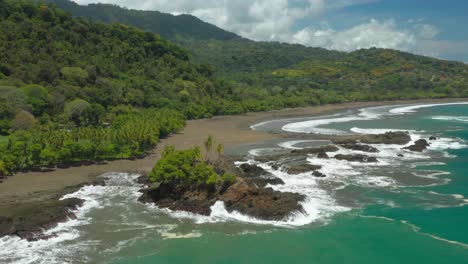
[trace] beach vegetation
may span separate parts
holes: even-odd
[[[196,147],[186,150],[177,150],[173,147],[169,145],[164,151],[162,158],[156,163],[149,176],[150,180],[154,182],[169,182],[179,184],[203,184],[212,185],[226,183],[231,183],[235,180],[235,176],[227,173],[222,175],[218,174],[210,163],[202,158],[200,147]]]

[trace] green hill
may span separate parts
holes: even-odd
[[[174,16],[154,11],[144,11],[130,10],[107,4],[80,6],[68,0],[49,0],[64,8],[76,16],[83,16],[104,22],[115,21],[139,27],[164,36],[176,42],[191,53],[195,62],[212,65],[216,70],[215,74],[227,80],[231,80],[243,87],[265,87],[269,94],[281,93],[289,96],[314,93],[320,102],[359,100],[403,99],[408,98],[463,97],[468,95],[467,74],[468,66],[462,63],[440,60],[393,50],[377,49],[361,50],[348,53],[275,42],[256,42],[238,37],[222,38],[230,32],[219,30],[213,31],[213,26],[206,23],[195,23],[200,20],[191,16]],[[169,29],[163,26],[169,24],[163,21],[171,21],[179,26]],[[191,24],[197,24],[197,30],[187,31]],[[331,98],[323,95],[323,91],[333,92]],[[202,38],[200,32],[205,32]]]

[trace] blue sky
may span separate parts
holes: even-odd
[[[79,5],[98,2],[115,4],[129,8],[147,10],[156,10],[176,14],[187,13],[248,38],[256,40],[269,40],[315,46],[344,51],[351,51],[362,48],[377,47],[397,49],[435,57],[468,62],[468,0],[278,0],[75,0]]]

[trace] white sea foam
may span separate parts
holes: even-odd
[[[468,104],[468,102],[455,102],[453,103],[449,103],[429,104],[422,104],[416,105],[404,106],[392,109],[389,112],[393,114],[400,114],[413,113],[417,111],[414,111],[422,108],[426,108],[439,106],[458,105],[464,105]]]
[[[280,143],[278,145],[283,148],[288,149],[303,149],[303,147],[296,147],[296,145],[304,143],[309,143],[307,142],[322,144],[327,144],[332,143],[328,140],[297,140],[295,141],[288,141]]]
[[[450,149],[454,150],[455,149],[460,149],[467,148],[468,146],[464,141],[460,139],[444,138],[438,138],[437,140],[431,141],[430,140],[430,145],[427,149],[438,151]]]
[[[355,133],[362,134],[383,134],[387,132],[405,132],[412,133],[421,132],[425,132],[423,131],[408,130],[400,129],[367,129],[355,127],[354,127],[349,130]]]
[[[250,156],[260,156],[266,153],[267,154],[273,152],[277,150],[281,150],[281,148],[262,148],[258,149],[252,149],[248,151],[248,152]]]
[[[30,242],[15,236],[4,237],[0,239],[0,259],[8,263],[29,264],[35,263],[42,264],[50,264],[71,262],[71,255],[75,261],[87,262],[86,255],[82,254],[73,256],[73,252],[78,252],[83,251],[87,248],[96,246],[99,241],[76,241],[81,236],[78,227],[90,224],[92,220],[88,215],[90,211],[96,208],[101,208],[110,205],[109,196],[116,195],[122,195],[132,197],[137,197],[137,187],[133,183],[137,176],[123,173],[108,173],[107,186],[86,186],[74,193],[66,195],[61,199],[72,198],[79,198],[84,200],[83,206],[76,210],[75,214],[78,218],[57,225],[56,227],[44,232],[45,235],[54,235],[49,239]],[[127,188],[120,188],[125,185]],[[64,243],[72,241],[74,243]]]
[[[366,117],[354,116],[347,116],[343,117],[324,119],[318,119],[288,124],[282,127],[282,130],[290,132],[301,133],[310,133],[336,135],[342,134],[346,134],[346,132],[340,130],[328,128],[319,128],[318,126],[328,125],[334,123],[341,123],[360,120],[366,120]]]
[[[462,122],[464,123],[468,122],[468,116],[434,116],[430,118],[434,120],[452,121]]]
[[[198,238],[202,236],[203,235],[199,232],[193,232],[185,234],[179,233],[162,232],[160,233],[164,240],[165,239],[181,239]]]

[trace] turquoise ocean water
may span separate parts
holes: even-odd
[[[29,243],[15,238],[0,239],[0,263],[112,263],[116,264],[145,263],[370,263],[468,263],[468,105],[446,105],[413,109],[404,109],[394,106],[352,111],[322,118],[308,118],[270,122],[253,128],[263,130],[279,130],[337,133],[380,133],[385,130],[410,130],[414,139],[435,136],[442,138],[432,144],[431,148],[419,156],[404,152],[404,158],[395,158],[400,149],[382,149],[380,159],[383,164],[373,167],[361,166],[354,164],[323,164],[329,179],[320,181],[304,177],[287,180],[285,190],[297,190],[310,198],[306,206],[310,215],[297,217],[286,223],[271,223],[227,213],[218,203],[211,217],[202,217],[179,212],[169,212],[136,202],[139,186],[132,181],[138,176],[110,172],[107,186],[86,187],[69,197],[82,197],[88,201],[78,213],[78,219],[62,225],[51,231],[60,234],[56,239]],[[259,152],[278,151],[283,148],[298,148],[317,143],[312,141],[284,140],[243,147],[243,151],[257,156]],[[292,177],[284,174],[277,174],[281,177]],[[310,163],[319,162],[311,158]]]

